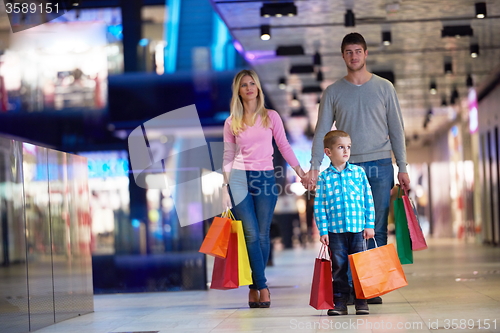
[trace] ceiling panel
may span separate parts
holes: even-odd
[[[475,19],[475,0],[402,0],[398,1],[364,0],[337,1],[331,0],[311,0],[295,1],[299,14],[294,17],[266,18],[259,16],[263,1],[241,0],[211,0],[214,6],[228,26],[234,38],[242,44],[247,59],[258,73],[269,97],[278,111],[285,117],[291,113],[290,101],[293,92],[297,92],[311,119],[316,119],[318,94],[301,95],[302,86],[316,84],[314,74],[289,75],[290,66],[297,64],[312,64],[314,52],[319,51],[322,56],[321,69],[326,79],[320,84],[324,88],[347,74],[340,52],[340,42],[346,34],[355,31],[361,33],[367,41],[369,54],[367,61],[367,68],[372,72],[393,71],[395,78],[395,85],[403,112],[407,136],[412,144],[418,145],[431,140],[436,131],[446,128],[453,118],[453,110],[441,104],[444,98],[449,105],[452,91],[455,87],[461,97],[467,94],[466,77],[471,74],[476,86],[500,65],[500,0],[487,1],[487,19]],[[460,38],[440,36],[443,26],[470,25],[474,35]],[[306,55],[277,57],[275,51],[277,46],[302,45]],[[352,9],[356,17],[356,27],[344,27],[344,15],[347,9]],[[260,41],[260,24],[271,24],[271,41]],[[392,44],[388,46],[381,45],[381,31],[392,31]],[[470,43],[477,43],[480,48],[480,56],[474,59],[470,57]],[[279,90],[278,77],[287,77],[289,83],[286,90]],[[432,79],[436,82],[438,90],[437,95],[431,95],[428,88]],[[452,63],[453,74],[444,74],[445,59]],[[424,129],[423,123],[430,108],[433,114],[428,126]]]

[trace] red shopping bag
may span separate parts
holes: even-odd
[[[412,250],[416,251],[423,250],[427,249],[428,247],[426,243],[425,238],[422,231],[412,202],[408,196],[405,189],[405,195],[402,196],[404,204],[404,207],[408,224],[408,227],[410,235],[412,247]]]
[[[211,289],[218,289],[222,290],[233,289],[238,288],[239,284],[238,259],[238,237],[237,233],[230,233],[230,237],[227,252],[226,258],[221,258],[217,257],[215,258],[212,276]]]
[[[382,246],[356,253],[348,256],[350,265],[355,292],[358,299],[367,299],[383,295],[389,292],[405,286],[408,284],[401,264],[393,244],[388,244]]]
[[[214,257],[225,258],[226,256],[231,229],[231,219],[227,216],[228,212],[224,212],[221,217],[215,217],[199,250],[199,252],[214,256]]]
[[[315,263],[309,305],[319,310],[324,309],[334,309],[333,298],[332,268],[331,260],[326,258],[326,252],[327,246],[323,244],[319,254],[315,261]]]

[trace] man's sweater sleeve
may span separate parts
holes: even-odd
[[[394,153],[399,170],[399,172],[407,172],[406,165],[406,156],[405,139],[404,126],[403,119],[397,95],[395,90],[391,83],[388,94],[387,107],[387,116],[389,135],[390,140],[393,153]]]
[[[333,107],[332,88],[328,87],[323,94],[320,102],[318,118],[316,125],[312,148],[311,168],[314,169],[319,170],[324,157],[324,153],[323,142],[324,137],[332,128],[335,118]]]

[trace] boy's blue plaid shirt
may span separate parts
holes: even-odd
[[[329,233],[360,232],[367,228],[374,228],[375,214],[373,199],[371,189],[364,170],[360,167],[347,162],[344,170],[340,172],[331,165],[319,175],[317,185],[314,207],[315,220],[321,236]]]

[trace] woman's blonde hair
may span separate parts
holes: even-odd
[[[264,96],[260,82],[260,81],[255,71],[251,70],[242,70],[234,77],[232,85],[232,97],[230,107],[230,112],[232,120],[231,125],[231,129],[234,135],[237,135],[245,129],[245,125],[243,121],[244,110],[239,91],[241,85],[241,81],[244,76],[250,76],[254,81],[258,89],[257,103],[257,107],[252,119],[252,124],[256,123],[256,117],[260,115],[262,124],[265,128],[268,128],[270,124],[270,120],[264,104]]]

